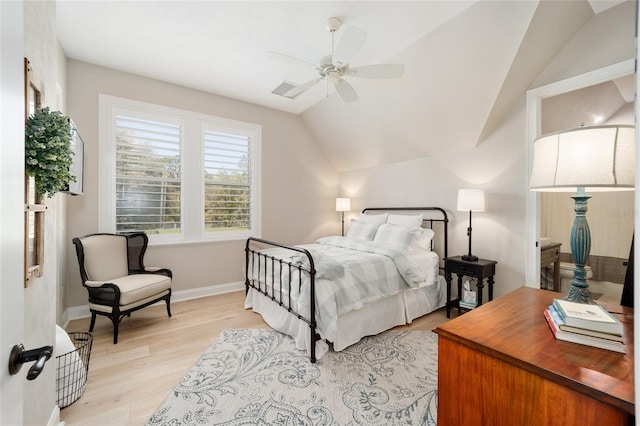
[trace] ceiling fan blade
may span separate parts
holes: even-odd
[[[323,78],[319,77],[312,80],[306,82],[301,85],[295,87],[284,93],[284,96],[290,97],[294,97],[300,94],[313,86],[323,80]]]
[[[366,32],[358,28],[351,26],[347,26],[344,32],[336,44],[333,54],[332,63],[338,66],[340,66],[348,63],[353,56],[360,50],[366,38]]]
[[[308,67],[316,68],[317,65],[308,61],[281,53],[273,51],[269,51],[265,54],[270,58],[277,61],[288,64],[297,66],[304,65]]]
[[[355,91],[351,85],[343,79],[340,79],[335,82],[335,87],[337,92],[340,97],[344,102],[348,103],[356,101],[358,97]]]
[[[366,65],[348,69],[345,75],[358,78],[370,78],[375,79],[400,78],[404,73],[404,64],[376,64],[372,65]]]

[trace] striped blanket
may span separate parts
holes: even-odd
[[[437,273],[438,258],[434,253],[426,253],[419,260],[431,262],[436,267],[428,267],[418,264],[415,256],[406,251],[383,246],[374,242],[343,237],[326,237],[318,240],[313,244],[298,246],[308,250],[313,256],[316,273],[315,289],[317,312],[316,317],[321,328],[325,324],[334,323],[331,319],[388,296],[395,295],[405,289],[434,284]],[[286,266],[282,267],[278,262],[267,262],[267,265],[260,265],[264,277],[281,277],[282,283],[278,283],[275,289],[276,297],[289,297],[278,293],[288,293],[289,273],[291,273],[291,282],[296,283],[291,289],[292,307],[301,314],[306,316],[309,312],[309,275],[305,272],[301,278],[295,269],[291,270]],[[306,256],[279,247],[263,250],[275,258],[280,258],[297,265],[309,266]],[[265,281],[261,276],[260,281]]]

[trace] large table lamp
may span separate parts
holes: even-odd
[[[462,256],[462,260],[469,261],[477,261],[478,257],[472,254],[471,248],[472,246],[472,212],[483,212],[485,209],[485,203],[484,190],[480,189],[459,189],[458,193],[457,206],[458,211],[469,211],[469,225],[467,229],[468,243],[468,254]]]
[[[341,212],[341,223],[342,221],[341,235],[344,236],[344,212],[349,212],[351,209],[350,202],[350,198],[336,198],[336,210],[337,212]]]
[[[530,190],[542,192],[573,192],[575,216],[570,235],[570,246],[575,267],[567,300],[583,303],[594,303],[588,288],[585,266],[589,256],[591,245],[590,231],[586,216],[587,210],[588,192],[633,190],[635,182],[635,144],[634,127],[626,125],[609,125],[607,126],[585,127],[544,135],[535,141],[532,172],[530,182]]]

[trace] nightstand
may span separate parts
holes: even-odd
[[[451,294],[452,274],[457,274],[458,298],[456,302],[459,314],[462,310],[458,303],[461,297],[462,291],[462,276],[474,277],[477,281],[476,287],[478,293],[477,298],[478,306],[482,305],[483,299],[484,280],[487,279],[488,285],[488,301],[493,301],[493,292],[495,269],[497,262],[492,260],[480,259],[476,261],[468,261],[462,260],[462,256],[449,257],[444,259],[445,265],[445,277],[447,285],[447,297],[446,308],[447,318],[450,318],[451,304]]]
[[[553,243],[553,242],[541,247],[541,269],[546,270],[549,265],[553,264],[553,284],[552,288],[549,288],[548,278],[546,272],[541,274],[545,280],[541,280],[541,288],[552,290],[559,293],[561,289],[560,272],[560,251],[561,243]]]

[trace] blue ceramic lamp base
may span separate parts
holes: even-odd
[[[578,187],[576,194],[570,197],[574,199],[574,208],[575,216],[570,236],[570,243],[573,260],[575,265],[573,278],[569,292],[565,299],[571,301],[581,303],[594,304],[586,278],[587,274],[585,268],[586,263],[589,257],[591,241],[590,230],[586,217],[587,207],[587,203],[590,196],[585,194],[584,187]]]

